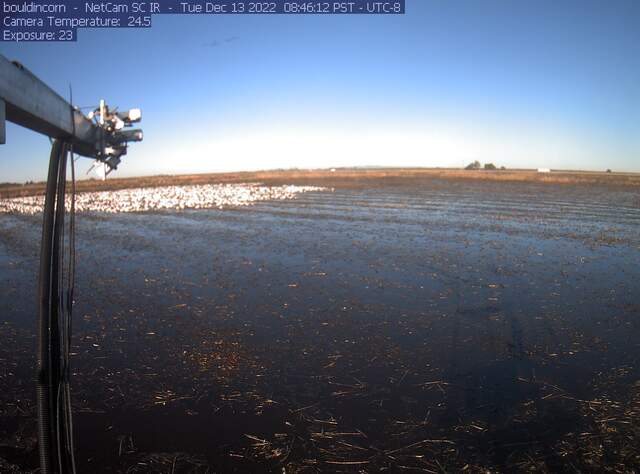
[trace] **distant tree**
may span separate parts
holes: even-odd
[[[500,169],[501,170],[506,170],[506,167],[505,166],[501,166]]]
[[[606,172],[607,173],[612,173],[612,170],[611,169],[607,169]]]
[[[495,170],[498,168],[492,163],[487,163],[484,165],[484,169],[487,170]]]
[[[481,169],[481,164],[480,162],[476,160],[465,167],[466,170],[477,170]]]

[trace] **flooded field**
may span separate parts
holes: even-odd
[[[108,473],[303,472],[629,472],[640,467],[640,188],[422,179],[371,180],[355,183],[306,183],[334,190],[305,192],[285,201],[263,201],[249,207],[119,214],[83,213],[77,219],[78,258],[72,380],[79,472]],[[36,287],[41,217],[5,214],[0,216],[0,472],[28,472],[37,469],[34,367]]]

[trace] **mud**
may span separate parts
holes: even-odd
[[[128,214],[82,213],[77,219],[78,260],[73,355],[73,391],[79,472],[403,472],[484,471],[623,472],[640,468],[640,318],[640,189],[628,187],[394,179],[336,187],[333,193],[309,192],[287,201],[262,201],[251,207]],[[34,384],[35,296],[40,217],[0,214],[0,471],[28,472],[37,469]]]

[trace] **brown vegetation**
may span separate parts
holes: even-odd
[[[315,184],[334,187],[348,187],[370,185],[372,180],[404,179],[428,179],[483,180],[513,182],[534,182],[558,184],[604,185],[613,186],[640,186],[640,173],[620,173],[557,171],[542,174],[532,170],[467,170],[457,169],[391,168],[361,169],[345,168],[333,171],[327,170],[287,170],[179,175],[167,175],[127,178],[112,178],[105,181],[91,180],[77,181],[77,192],[123,189],[138,187],[155,187],[159,186],[249,182],[262,182],[268,184]],[[45,182],[39,183],[0,185],[0,198],[44,194]]]

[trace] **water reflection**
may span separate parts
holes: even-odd
[[[223,472],[376,472],[385,468],[430,472],[471,470],[598,470],[636,467],[640,401],[638,362],[640,271],[634,264],[639,246],[637,190],[614,192],[584,187],[424,181],[338,189],[333,193],[309,193],[287,202],[264,202],[251,208],[108,216],[88,215],[79,220],[79,298],[74,343],[74,403],[77,412],[81,469],[93,472],[206,472],[206,468]],[[27,269],[36,260],[29,242],[40,224],[36,218],[3,215],[1,278],[22,283],[3,286],[0,302],[6,308],[0,362],[3,391],[3,435],[13,450],[0,455],[28,467],[33,458],[33,442],[17,442],[32,435],[31,377],[29,348],[33,320],[29,271],[15,272],[10,262]]]

